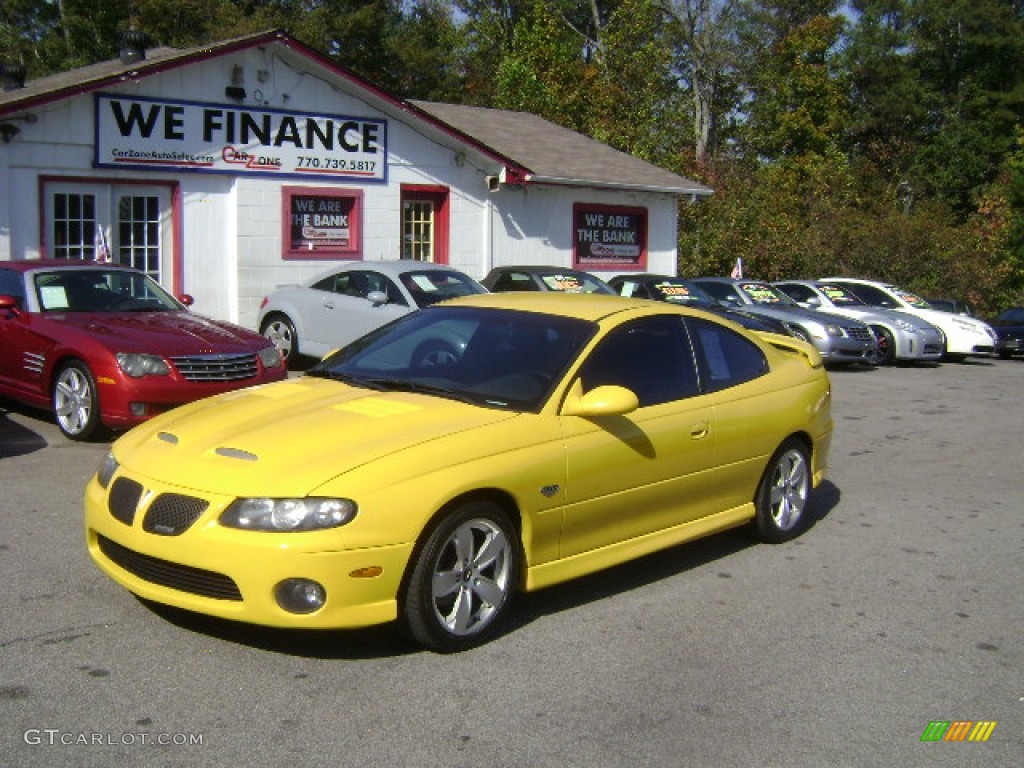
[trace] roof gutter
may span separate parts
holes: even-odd
[[[713,195],[713,190],[705,187],[691,187],[657,186],[624,182],[581,179],[533,174],[526,174],[524,178],[526,183],[602,188],[618,190],[629,190],[670,194],[679,196],[700,197],[707,197]]]

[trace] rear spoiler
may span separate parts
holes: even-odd
[[[756,335],[773,347],[785,353],[802,355],[812,368],[819,368],[825,365],[818,350],[810,344],[789,336],[769,332],[755,331]]]

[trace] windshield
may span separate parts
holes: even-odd
[[[558,292],[575,293],[616,293],[606,283],[591,275],[581,272],[562,272],[538,275],[548,290]]]
[[[175,299],[150,278],[142,273],[120,269],[83,268],[79,269],[60,269],[35,275],[34,282],[40,307],[43,311],[64,312],[86,312],[109,313],[184,310],[184,306]]]
[[[651,285],[651,290],[655,298],[671,303],[695,306],[719,306],[718,302],[709,294],[702,289],[681,280],[661,280]]]
[[[791,307],[799,306],[786,295],[774,287],[768,284],[762,283],[747,282],[738,284],[738,289],[748,296],[753,303],[759,305],[769,305]]]
[[[484,287],[467,276],[451,271],[425,269],[421,271],[412,271],[404,273],[399,278],[419,307],[426,307],[448,299],[471,294],[487,293]]]
[[[852,293],[843,287],[833,284],[820,284],[819,288],[824,295],[837,307],[865,307],[869,306]]]
[[[587,321],[529,312],[483,308],[436,306],[407,315],[331,355],[310,369],[305,375],[337,379],[348,384],[382,390],[411,391],[469,402],[480,406],[536,412],[595,331],[597,326]]]
[[[915,308],[922,309],[931,309],[932,307],[926,300],[909,291],[899,288],[893,288],[892,290],[895,295],[907,304]]]

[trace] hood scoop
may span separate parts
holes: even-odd
[[[238,459],[248,461],[258,461],[259,457],[256,455],[247,451],[242,450],[229,447],[219,447],[214,450],[216,454],[224,457]]]

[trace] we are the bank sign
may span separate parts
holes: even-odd
[[[387,126],[384,120],[192,102],[96,94],[95,161],[96,167],[143,168],[162,170],[358,179],[364,181],[386,181],[387,153]]]

